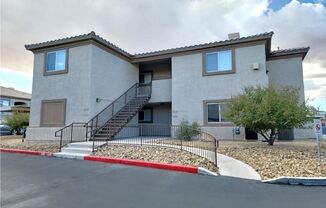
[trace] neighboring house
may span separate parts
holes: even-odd
[[[13,88],[8,88],[0,86],[0,123],[3,123],[6,117],[11,117],[13,112],[20,112],[29,113],[30,109],[31,94],[16,90]]]
[[[145,84],[151,84],[151,96],[149,101],[145,100],[146,104],[135,116],[132,120],[133,124],[140,123],[167,124],[177,125],[184,119],[191,122],[196,121],[201,125],[203,129],[213,134],[220,139],[257,139],[257,134],[241,128],[239,136],[233,134],[234,125],[226,120],[223,114],[228,99],[242,92],[244,87],[257,85],[266,86],[271,85],[276,87],[289,86],[299,89],[300,101],[304,101],[304,92],[302,63],[310,47],[271,51],[272,32],[245,37],[240,37],[238,33],[230,34],[228,40],[133,55],[125,51],[93,33],[36,44],[26,45],[26,49],[34,53],[33,89],[30,120],[30,126],[27,131],[27,139],[55,139],[54,132],[59,129],[74,122],[87,122],[136,83]],[[290,130],[289,134],[296,138],[302,137],[294,130]]]

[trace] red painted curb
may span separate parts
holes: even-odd
[[[47,152],[38,151],[28,150],[11,149],[0,148],[0,152],[15,153],[23,154],[34,155],[48,156],[52,157],[50,156],[53,156],[53,153]]]
[[[85,160],[101,162],[119,164],[131,165],[136,166],[151,168],[161,169],[166,170],[170,170],[184,172],[197,174],[198,170],[198,168],[193,166],[188,166],[172,164],[160,163],[156,162],[152,162],[137,160],[133,160],[117,158],[104,157],[94,156],[85,156],[84,159]]]
[[[84,156],[84,160],[101,162],[119,164],[138,166],[143,167],[159,169],[176,171],[190,173],[197,174],[198,172],[198,168],[193,166],[189,166],[172,164],[161,163],[155,162],[151,162],[139,160],[133,160],[117,158],[104,157],[96,156]],[[14,153],[23,154],[33,155],[50,156],[50,157],[54,156],[53,153],[47,152],[28,150],[10,149],[0,148],[0,152]]]

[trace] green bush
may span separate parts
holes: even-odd
[[[316,110],[305,102],[301,102],[299,98],[299,93],[297,89],[289,88],[280,88],[276,89],[271,87],[261,87],[259,86],[255,87],[251,87],[245,88],[243,93],[231,99],[228,105],[228,110],[226,113],[226,118],[238,126],[242,126],[255,132],[261,134],[268,143],[272,146],[277,136],[278,130],[282,129],[303,128],[304,125],[312,120],[312,116],[315,114]]]
[[[180,124],[177,130],[177,137],[187,141],[191,140],[194,137],[200,134],[200,127],[198,123],[197,122],[193,122],[191,125],[188,121],[184,120],[180,123]]]
[[[21,130],[29,125],[29,115],[26,113],[20,113],[14,112],[12,116],[10,117],[6,117],[5,120],[5,124],[9,126],[11,128],[18,134],[22,132]]]

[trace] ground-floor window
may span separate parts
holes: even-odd
[[[225,113],[227,109],[227,103],[223,102],[224,103],[214,102],[205,102],[205,114],[204,112],[205,118],[205,122],[209,124],[214,123],[228,122],[226,118],[225,117]]]
[[[143,109],[139,111],[138,119],[140,123],[152,123],[153,121],[153,109]]]
[[[65,125],[66,105],[66,99],[62,99],[58,100],[57,99],[55,100],[44,100],[42,101],[41,110],[41,120],[40,125],[43,126],[51,127],[58,126],[63,126]]]

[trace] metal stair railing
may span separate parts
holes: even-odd
[[[94,138],[94,135],[104,126],[132,100],[137,97],[146,97],[150,98],[152,90],[151,87],[151,83],[147,84],[142,84],[136,83],[133,85],[120,96],[112,102],[106,107],[87,122],[85,123],[72,123],[56,131],[55,134],[56,137],[60,137],[60,147],[59,151],[61,151],[61,148],[68,143],[78,142],[83,141],[87,141],[92,138]],[[75,130],[78,124],[78,131]]]

